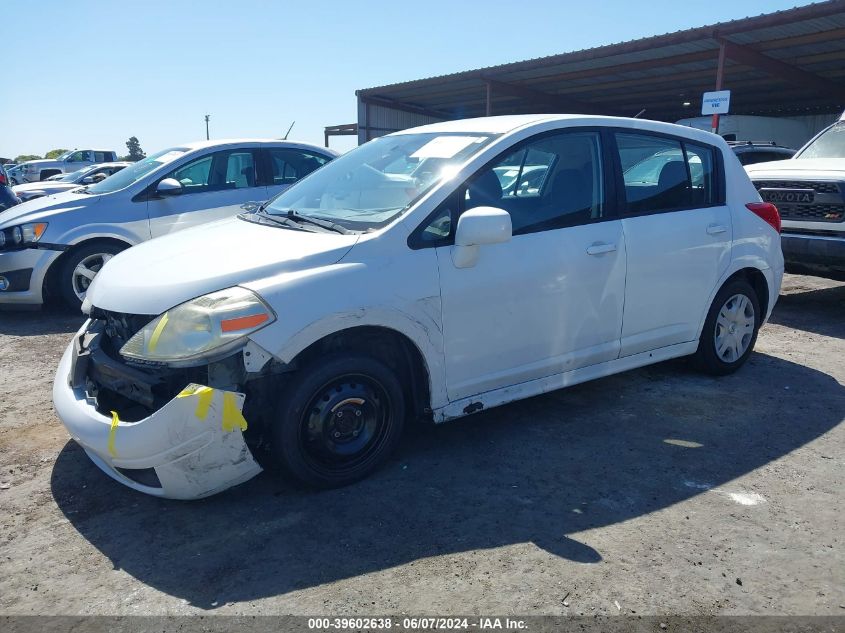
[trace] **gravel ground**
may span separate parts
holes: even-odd
[[[845,549],[843,545],[843,457],[845,453],[845,284],[809,277],[787,276],[780,301],[747,366],[733,376],[716,379],[695,374],[684,361],[669,362],[523,401],[439,427],[412,430],[392,463],[365,482],[340,490],[313,494],[266,475],[210,499],[192,503],[161,501],[126,489],[99,472],[67,435],[51,410],[50,387],[58,358],[81,319],[50,313],[0,313],[0,614],[309,614],[313,615],[420,614],[845,614]]]

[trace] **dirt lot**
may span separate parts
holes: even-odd
[[[67,435],[51,410],[50,391],[55,364],[80,319],[50,313],[0,314],[0,614],[92,614],[287,613],[320,615],[387,614],[795,614],[842,615],[845,611],[845,555],[843,522],[845,434],[845,284],[792,275],[748,365],[736,375],[718,380],[696,374],[682,361],[665,363],[492,410],[450,425],[412,431],[389,466],[359,486],[313,494],[266,475],[211,499],[189,503],[161,501],[126,489],[99,472]]]

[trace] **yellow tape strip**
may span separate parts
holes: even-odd
[[[116,457],[117,455],[115,447],[115,442],[116,432],[120,421],[118,415],[117,411],[111,411],[112,417],[112,421],[110,427],[107,446],[108,451],[112,457]]]
[[[247,430],[247,422],[239,409],[236,402],[235,395],[231,392],[224,392],[223,412],[222,421],[222,427],[224,431],[230,432],[238,428],[242,431]]]
[[[157,346],[160,337],[169,319],[167,311],[156,326],[151,336],[148,346],[148,352],[154,352]]]
[[[189,397],[194,395],[198,396],[198,401],[194,416],[201,420],[205,420],[207,416],[213,399],[214,389],[207,386],[194,384],[190,384],[177,395],[177,398]]]

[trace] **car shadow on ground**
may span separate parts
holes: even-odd
[[[845,311],[845,284],[832,287],[810,290],[781,295],[774,311],[769,322],[800,330],[838,338],[845,338],[845,321],[841,318]]]
[[[668,362],[512,404],[443,426],[417,428],[408,433],[395,459],[373,477],[343,490],[307,492],[267,474],[210,499],[194,502],[174,502],[148,497],[117,484],[98,471],[78,446],[69,441],[55,463],[50,484],[57,505],[79,532],[117,567],[152,587],[207,610],[229,602],[252,600],[398,566],[428,557],[530,542],[556,555],[585,565],[601,561],[603,555],[576,533],[642,516],[688,499],[709,486],[721,485],[791,452],[835,427],[845,415],[845,389],[830,375],[771,356],[754,354],[745,368],[733,376],[717,379],[694,374],[683,361]]]
[[[73,312],[65,309],[53,308],[47,308],[32,310],[11,310],[5,307],[0,310],[0,334],[23,337],[76,332],[80,328],[86,317],[78,311]]]

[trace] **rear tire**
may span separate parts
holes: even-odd
[[[333,488],[348,485],[365,477],[381,466],[395,450],[403,431],[406,411],[402,387],[395,373],[379,360],[357,352],[331,354],[320,357],[295,373],[285,386],[279,400],[280,405],[272,427],[272,456],[294,477],[305,484],[319,488]]]
[[[62,263],[57,279],[58,293],[62,301],[69,309],[79,311],[88,288],[93,279],[107,261],[127,247],[118,244],[106,242],[95,242],[75,249],[69,252]]]
[[[735,372],[746,362],[753,349],[763,317],[755,290],[745,279],[736,279],[723,286],[717,294],[708,312],[700,338],[698,348],[693,359],[699,369],[712,375],[725,375]]]

